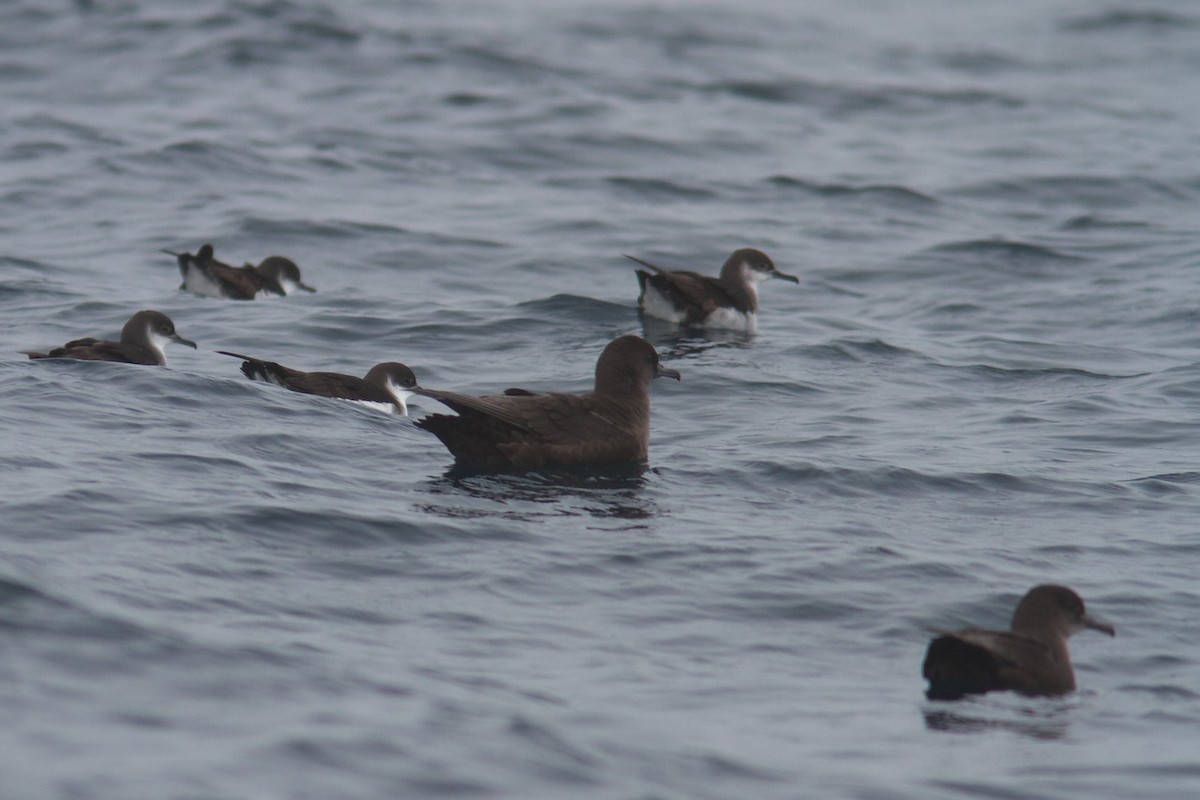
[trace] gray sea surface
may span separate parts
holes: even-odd
[[[1196,798],[1200,792],[1200,7],[1190,2],[858,0],[394,2],[390,0],[11,0],[0,4],[0,799],[440,798],[858,798]],[[654,383],[650,459],[644,470],[466,475],[413,418],[445,410],[425,399],[405,418],[246,381],[222,348],[305,368],[362,374],[377,361],[405,361],[426,386],[483,394],[509,387],[585,392],[602,346],[627,332],[646,335],[684,380]],[[919,669],[931,627],[1004,626],[1018,597],[1041,581],[1072,585],[1118,633],[1071,640],[1079,691],[1053,700],[995,694],[954,703],[926,701]],[[699,334],[639,320],[631,255],[709,273],[739,246],[760,247],[801,283],[766,282],[757,334]],[[319,292],[244,304],[183,294],[170,250],[194,250],[206,241],[232,263],[289,255]],[[163,310],[200,349],[168,347],[166,368],[27,359],[19,353],[87,335],[110,337],[139,308]]]

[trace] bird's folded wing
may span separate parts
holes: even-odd
[[[451,392],[417,388],[416,393],[438,400],[462,415],[477,414],[503,423],[548,443],[572,443],[595,438],[607,438],[628,436],[623,430],[591,408],[592,403],[587,396],[552,393],[547,394],[525,393],[478,397]]]
[[[264,286],[265,282],[249,265],[241,267],[234,267],[214,261],[200,266],[209,276],[214,281],[225,285],[230,293],[241,299],[253,299]]]

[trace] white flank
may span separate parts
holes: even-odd
[[[397,413],[396,407],[390,403],[385,403],[373,401],[359,400],[346,400],[346,402],[350,402],[378,411],[386,413]]]
[[[225,297],[218,284],[210,280],[201,270],[189,265],[184,281],[184,290],[200,295],[217,298]]]
[[[744,313],[732,308],[719,308],[710,314],[703,322],[703,327],[740,331],[751,333],[756,332],[756,313]]]
[[[682,323],[685,318],[685,313],[673,305],[670,300],[647,282],[641,301],[644,313],[652,317],[674,323]]]

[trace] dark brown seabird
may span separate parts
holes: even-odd
[[[203,244],[195,254],[162,250],[176,258],[183,280],[181,289],[205,296],[241,300],[251,300],[271,295],[285,296],[298,289],[315,293],[314,288],[303,283],[298,266],[290,259],[280,256],[270,256],[255,266],[248,264],[237,267],[215,260],[212,244]]]
[[[1016,607],[1009,632],[972,629],[953,631],[935,631],[939,636],[931,641],[923,665],[923,675],[929,682],[927,698],[946,700],[997,690],[1012,690],[1025,695],[1059,695],[1076,689],[1066,640],[1075,633],[1088,628],[1115,636],[1114,627],[1087,616],[1083,600],[1072,590],[1064,586],[1047,584],[1032,588]]]
[[[745,248],[737,250],[730,255],[716,278],[689,271],[668,271],[633,256],[626,257],[654,271],[636,270],[640,288],[638,304],[646,315],[685,326],[729,329],[751,331],[755,330],[758,305],[757,284],[769,278],[778,278],[799,284],[797,277],[779,272],[769,257],[759,249]]]
[[[537,468],[545,466],[598,466],[645,461],[648,453],[650,407],[648,385],[655,377],[681,378],[677,371],[663,367],[653,346],[639,336],[628,335],[609,342],[596,363],[594,391],[584,394],[536,393],[521,389],[509,389],[502,395],[480,397],[416,388],[415,393],[435,399],[458,412],[458,416],[439,414],[422,418],[414,424],[436,435],[456,458],[457,465],[472,468]]]
[[[417,387],[416,378],[410,368],[399,362],[380,363],[371,368],[363,378],[335,372],[305,372],[289,368],[276,363],[228,351],[217,351],[218,353],[242,359],[241,372],[251,380],[272,383],[292,391],[380,406],[385,410],[402,415],[407,415],[407,400]]]
[[[196,348],[196,343],[176,334],[174,324],[166,315],[154,310],[142,310],[133,315],[123,327],[119,341],[101,340],[89,337],[70,341],[64,345],[44,353],[36,351],[21,351],[33,359],[54,358],[107,361],[149,365],[165,365],[166,361],[162,348],[168,341]]]

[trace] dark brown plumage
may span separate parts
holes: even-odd
[[[162,251],[175,257],[183,278],[182,289],[203,295],[241,300],[252,300],[264,294],[285,295],[297,288],[310,292],[317,291],[301,281],[299,268],[292,260],[281,256],[270,256],[255,266],[248,264],[237,267],[215,260],[212,244],[203,244],[196,253],[177,253],[167,250]]]
[[[668,271],[633,256],[626,257],[654,271],[636,270],[640,288],[639,307],[649,316],[684,325],[736,328],[753,328],[758,307],[757,283],[769,278],[778,278],[797,283],[799,278],[779,272],[769,257],[759,249],[745,248],[733,252],[726,261],[717,277],[707,276],[691,271]]]
[[[1000,690],[1011,690],[1028,695],[1059,695],[1074,690],[1075,682],[1066,640],[1075,633],[1088,628],[1115,635],[1114,627],[1087,616],[1082,598],[1067,587],[1047,584],[1034,587],[1022,599],[1015,610],[1010,632],[970,629],[954,631],[937,631],[940,635],[931,641],[923,665],[923,675],[929,682],[927,696],[931,699],[957,699],[965,695]]]
[[[32,359],[57,358],[106,361],[150,365],[166,365],[162,346],[168,342],[173,342],[196,348],[196,343],[176,334],[174,324],[166,315],[154,310],[144,310],[136,313],[123,326],[119,341],[103,340],[89,337],[70,341],[64,345],[46,352],[22,351]]]
[[[501,395],[478,397],[418,388],[415,393],[436,399],[458,412],[458,416],[436,414],[417,421],[416,425],[436,435],[455,457],[460,466],[479,468],[607,465],[642,461],[647,458],[650,414],[648,384],[658,376],[681,378],[678,372],[661,366],[656,349],[639,336],[623,336],[610,343],[597,360],[594,391],[585,394],[537,393],[511,388]]]
[[[227,351],[217,351],[218,353],[242,359],[241,371],[248,379],[271,383],[296,392],[354,401],[387,404],[397,413],[407,415],[406,400],[418,386],[412,370],[400,362],[385,362],[372,367],[363,378],[336,372],[305,372],[289,368],[277,363]]]

